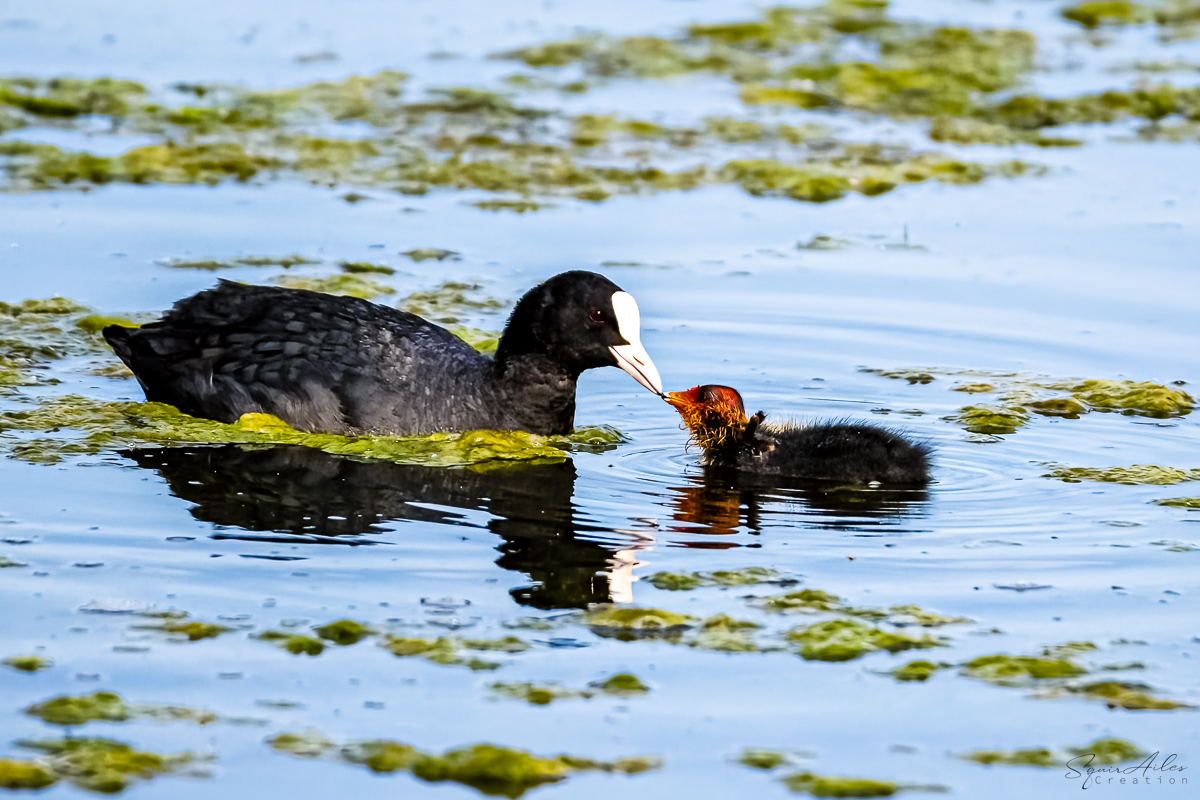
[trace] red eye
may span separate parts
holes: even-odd
[[[590,321],[595,324],[602,324],[605,322],[603,311],[594,308],[590,313]]]

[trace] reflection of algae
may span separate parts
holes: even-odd
[[[1071,759],[1093,756],[1084,766],[1109,765],[1144,758],[1147,754],[1132,743],[1117,738],[1102,738],[1082,747],[1069,747],[1057,754],[1049,748],[1031,748],[1008,751],[998,750],[978,750],[965,753],[959,756],[965,760],[986,765],[1034,766],[1048,768],[1061,766]]]
[[[31,673],[51,668],[54,662],[50,659],[35,655],[30,655],[26,656],[12,656],[4,658],[0,663],[14,670]]]
[[[917,638],[886,632],[853,619],[834,619],[804,627],[793,628],[786,635],[788,640],[798,646],[798,654],[806,660],[832,661],[836,662],[852,660],[872,652],[883,650],[893,653],[911,649],[923,649],[945,646],[945,643],[928,635]]]
[[[352,741],[336,750],[337,757],[344,762],[365,766],[376,773],[410,772],[416,777],[428,782],[451,781],[475,788],[484,794],[518,798],[531,788],[564,780],[573,772],[593,770],[630,775],[661,768],[662,760],[652,756],[623,758],[608,762],[565,755],[547,758],[537,757],[526,751],[489,744],[478,744],[448,751],[439,755],[422,752],[411,745],[390,740]],[[306,758],[318,758],[337,747],[314,730],[302,734],[280,734],[267,740],[276,749]]]
[[[671,591],[686,591],[703,587],[737,587],[766,583],[786,585],[796,583],[797,579],[786,577],[775,569],[759,567],[747,567],[733,570],[721,570],[710,572],[677,573],[659,572],[645,578],[647,582],[659,589]]]
[[[169,405],[157,403],[108,402],[72,395],[44,400],[30,408],[0,413],[0,447],[15,459],[36,463],[54,464],[71,455],[94,455],[105,450],[151,446],[175,446],[183,444],[299,444],[335,454],[433,466],[463,466],[478,469],[493,465],[563,461],[571,449],[604,449],[624,440],[621,434],[608,427],[582,428],[570,436],[539,436],[523,432],[479,431],[439,434],[423,437],[352,437],[329,434],[311,434],[298,431],[270,415],[246,414],[237,423],[225,424],[188,416]],[[16,431],[57,431],[55,438],[19,439],[5,434]]]
[[[163,755],[134,749],[123,743],[100,738],[68,738],[53,740],[23,740],[17,743],[22,747],[41,751],[47,754],[45,765],[57,779],[64,779],[84,790],[110,794],[121,792],[139,778],[148,780],[158,775],[168,774],[193,761],[194,757],[189,753]]]
[[[1171,485],[1200,479],[1200,469],[1187,470],[1151,465],[1133,465],[1126,467],[1092,468],[1078,467],[1065,467],[1049,464],[1052,470],[1041,477],[1061,479],[1066,482],[1078,483],[1084,480],[1129,485]]]

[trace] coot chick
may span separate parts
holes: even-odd
[[[667,393],[663,397],[681,414],[694,442],[703,450],[706,464],[760,474],[794,478],[827,480],[850,485],[885,484],[923,484],[928,482],[930,448],[925,444],[910,441],[891,431],[871,425],[840,422],[799,425],[791,422],[778,425],[763,424],[766,416],[761,410],[747,419],[741,395],[729,386],[704,385],[682,392]]]
[[[415,315],[362,300],[301,290],[247,285],[227,281],[176,303],[160,320],[137,329],[109,326],[102,332],[119,357],[134,372],[148,399],[170,404],[191,415],[231,423],[247,412],[273,414],[299,430],[347,434],[412,434],[479,429],[522,430],[544,435],[572,432],[577,378],[585,369],[617,365],[654,394],[663,392],[658,372],[640,342],[640,315],[635,299],[606,278],[590,272],[574,271],[558,275],[525,293],[512,312],[493,358],[485,357],[450,332]]]

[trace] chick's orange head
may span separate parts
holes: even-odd
[[[697,443],[706,449],[723,443],[731,430],[743,428],[747,422],[743,401],[739,393],[731,387],[719,385],[703,385],[681,392],[670,392],[665,395],[667,402],[677,409]]]

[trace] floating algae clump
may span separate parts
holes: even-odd
[[[519,214],[536,211],[548,207],[546,204],[532,201],[522,200],[490,200],[488,201],[480,201],[473,204],[476,207],[482,210],[495,212],[507,210]]]
[[[490,651],[509,653],[517,653],[524,652],[530,649],[530,645],[518,637],[510,636],[493,639],[464,639],[459,642],[461,646],[469,650]]]
[[[972,751],[962,755],[963,759],[986,765],[1021,765],[1043,767],[1054,767],[1058,765],[1058,760],[1053,752],[1046,748],[1032,748],[1009,751],[994,750],[990,751]]]
[[[888,781],[880,781],[866,778],[823,776],[807,772],[785,776],[782,781],[792,792],[809,794],[815,797],[828,798],[863,798],[892,796],[902,789],[898,784]]]
[[[1101,738],[1081,748],[1067,748],[1067,751],[1075,757],[1094,756],[1097,763],[1105,765],[1114,764],[1143,758],[1147,753],[1137,746],[1130,742],[1115,738]]]
[[[920,638],[909,637],[879,630],[856,620],[835,619],[788,631],[786,635],[788,640],[798,645],[798,654],[806,660],[832,661],[836,662],[852,660],[871,652],[886,650],[893,653],[911,649],[923,649],[944,646],[943,642],[926,635]]]
[[[118,722],[126,721],[130,716],[130,709],[117,693],[99,691],[87,695],[71,696],[62,696],[26,707],[25,713],[38,717],[47,723],[65,726],[77,726],[95,720]]]
[[[318,639],[300,634],[295,634],[273,630],[267,630],[259,633],[254,637],[263,641],[272,642],[277,644],[288,652],[294,655],[305,654],[311,656],[321,655],[325,648],[325,644]]]
[[[1061,388],[1070,391],[1076,399],[1095,409],[1116,410],[1160,418],[1188,414],[1195,406],[1194,401],[1186,392],[1150,382],[1117,381],[1113,380],[1090,380],[1074,385],[1056,385],[1050,388]]]
[[[1095,468],[1073,467],[1065,467],[1049,464],[1054,469],[1041,477],[1057,478],[1067,482],[1077,483],[1085,480],[1130,485],[1171,485],[1200,479],[1200,468],[1187,471],[1180,469],[1150,465],[1132,465],[1128,467]]]
[[[583,690],[572,689],[555,682],[495,682],[488,685],[488,689],[501,695],[522,700],[535,705],[547,705],[556,700],[581,698],[586,699],[591,697],[593,693]]]
[[[589,609],[584,616],[584,623],[595,633],[604,637],[627,641],[643,638],[664,638],[677,641],[685,630],[695,624],[695,617],[657,609],[621,607],[609,604],[598,604]]]
[[[628,673],[617,673],[603,680],[591,682],[589,686],[606,694],[625,697],[647,694],[651,688],[635,675]]]
[[[398,303],[398,307],[416,314],[444,323],[455,323],[459,315],[471,311],[491,312],[504,308],[505,304],[494,298],[480,295],[480,285],[453,281],[445,281],[436,289],[413,292]]]
[[[784,751],[762,748],[743,748],[738,757],[738,762],[745,766],[757,769],[770,770],[789,763],[790,759]]]
[[[1046,768],[1061,767],[1069,761],[1075,761],[1085,768],[1097,765],[1109,765],[1143,758],[1146,754],[1134,744],[1120,739],[1099,739],[1083,747],[1068,747],[1057,753],[1048,748],[1031,748],[1008,751],[998,750],[970,751],[959,756],[965,760],[987,765],[1036,766]]]
[[[1061,17],[1090,29],[1094,29],[1102,25],[1134,25],[1148,23],[1154,18],[1153,10],[1146,6],[1124,0],[1102,0],[1098,2],[1085,2],[1061,10]]]
[[[1154,504],[1167,507],[1194,509],[1200,509],[1200,497],[1182,498],[1171,498],[1159,499],[1152,501]]]
[[[399,657],[419,657],[436,664],[448,666],[465,666],[474,671],[498,669],[501,664],[480,659],[462,657],[458,651],[460,646],[466,646],[466,642],[453,640],[446,637],[440,637],[435,640],[399,637],[389,635],[380,642],[380,646]],[[520,652],[524,649],[528,649],[528,645],[515,637],[505,637],[514,641],[508,644],[511,649],[505,650],[504,640],[469,640],[474,644],[480,646],[470,649],[501,650],[508,652]]]
[[[1170,700],[1154,698],[1150,694],[1152,687],[1141,683],[1112,681],[1104,681],[1068,687],[1069,691],[1082,694],[1089,699],[1102,699],[1110,709],[1122,709],[1135,711],[1146,710],[1175,710],[1183,708],[1192,708],[1188,704]]]
[[[234,629],[222,625],[197,621],[185,622],[181,620],[168,619],[159,623],[146,625],[135,625],[134,628],[144,630],[153,630],[184,637],[189,641],[198,641],[204,639],[215,638]]]
[[[63,188],[78,184],[149,183],[188,184],[203,183],[213,185],[230,176],[243,183],[263,171],[281,168],[282,163],[275,158],[247,153],[240,144],[229,142],[184,146],[171,143],[134,148],[120,156],[102,157],[80,152],[65,151],[53,145],[13,141],[0,144],[0,158],[8,158],[7,182],[10,188],[36,190]]]
[[[326,752],[335,747],[334,743],[316,731],[309,729],[301,733],[281,733],[267,739],[267,743],[273,748],[301,758],[319,758]]]
[[[719,652],[735,653],[746,652],[762,652],[752,639],[750,633],[760,627],[757,623],[732,618],[724,614],[718,614],[703,621],[694,637],[687,641],[687,645],[695,649]]]
[[[1041,680],[1069,678],[1085,674],[1087,670],[1064,659],[1050,659],[1022,656],[999,655],[979,656],[963,665],[962,674],[999,686],[1026,686]]]
[[[421,437],[351,436],[306,433],[292,428],[269,414],[247,414],[231,425],[188,416],[172,406],[159,403],[105,402],[74,395],[45,399],[32,408],[0,412],[0,449],[17,459],[37,463],[56,463],[71,455],[93,455],[103,451],[159,445],[202,444],[299,444],[335,454],[434,466],[464,466],[477,468],[493,460],[500,464],[563,462],[569,450],[604,448],[624,440],[622,436],[611,428],[582,428],[578,435],[545,437],[523,432],[476,431],[436,434]],[[10,431],[54,431],[54,438],[27,439],[5,435]]]
[[[982,434],[1011,434],[1024,425],[1029,418],[1022,407],[1007,407],[984,405],[963,407],[958,414],[944,418],[948,421],[959,422],[968,432]]]
[[[374,630],[363,624],[353,620],[344,619],[313,628],[320,638],[342,646],[352,645],[374,634]]]
[[[47,787],[57,782],[58,777],[43,764],[33,761],[21,761],[5,758],[0,758],[0,788],[12,790],[27,789],[35,790]]]
[[[767,611],[783,612],[791,610],[835,611],[842,609],[842,599],[838,596],[818,589],[804,589],[788,593],[761,598],[757,598],[752,602]]]
[[[132,103],[147,93],[145,87],[138,82],[109,78],[87,79],[63,78],[42,79],[23,77],[10,79],[0,79],[0,104],[18,108],[35,116],[55,118],[71,118],[83,115],[97,115],[123,117],[130,112]]]
[[[23,740],[17,743],[22,747],[41,751],[49,755],[45,765],[58,777],[86,790],[103,793],[117,793],[127,788],[137,779],[150,779],[158,775],[169,773],[193,760],[190,752],[165,756],[150,752],[136,750],[123,743],[100,738],[69,738],[57,740]]]
[[[335,295],[370,299],[383,295],[395,294],[394,288],[357,274],[339,274],[322,277],[312,277],[293,275],[281,275],[274,279],[274,283],[285,288],[301,289]]]
[[[662,768],[661,759],[651,756],[623,758],[608,762],[566,755],[548,758],[534,756],[526,751],[486,744],[478,744],[449,751],[440,755],[423,752],[408,744],[387,740],[353,741],[336,750],[337,757],[346,762],[365,766],[376,772],[388,773],[404,770],[423,780],[431,782],[451,781],[470,786],[486,794],[518,798],[531,788],[564,780],[571,771],[595,770],[615,773],[632,774]],[[267,740],[276,749],[306,758],[318,758],[335,750],[336,745],[317,732],[309,730],[301,734],[280,734]]]
[[[29,706],[25,711],[29,715],[39,717],[48,723],[66,726],[81,725],[91,721],[124,722],[139,719],[152,719],[158,721],[190,721],[200,725],[207,725],[217,720],[217,716],[211,711],[183,706],[156,704],[126,703],[119,695],[109,692],[96,692],[89,695],[61,696],[42,703]]]
[[[355,274],[374,273],[379,274],[390,275],[395,274],[395,269],[390,266],[363,261],[341,261],[337,264],[344,272]]]
[[[644,579],[658,589],[670,591],[686,591],[698,588],[719,586],[726,587],[735,587],[767,583],[786,584],[799,582],[794,578],[787,577],[774,569],[758,567],[749,567],[740,569],[709,572],[677,573],[659,572]]]
[[[916,660],[908,663],[891,671],[895,679],[902,682],[925,682],[938,670],[950,667],[949,663],[941,662],[936,663],[926,660]]]
[[[15,670],[31,673],[51,668],[54,662],[50,659],[35,655],[27,656],[13,656],[5,658],[1,663],[5,666]]]

